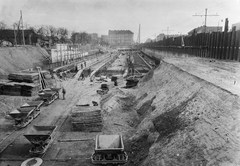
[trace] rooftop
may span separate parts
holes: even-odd
[[[109,30],[109,34],[135,34],[129,30]]]

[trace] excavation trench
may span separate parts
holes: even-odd
[[[126,122],[126,126],[131,126],[132,128],[123,132],[126,150],[129,156],[129,160],[126,165],[146,166],[187,165],[219,165],[223,164],[228,165],[231,163],[236,165],[240,164],[239,156],[240,148],[238,135],[239,131],[239,121],[237,117],[239,116],[239,97],[230,92],[200,78],[186,72],[175,66],[165,62],[162,62],[156,69],[151,71],[141,80],[136,89],[130,90],[123,90],[110,94],[102,100],[103,109],[107,118],[116,116],[115,121],[121,121],[122,124]],[[132,104],[128,104],[130,100]]]

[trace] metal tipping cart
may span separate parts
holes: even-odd
[[[119,165],[127,163],[128,157],[125,151],[124,150],[123,140],[121,135],[97,135],[96,138],[95,148],[95,152],[92,154],[91,159],[93,164],[115,164]]]
[[[48,105],[55,101],[55,100],[59,98],[59,92],[61,88],[46,88],[48,89],[44,89],[38,92],[38,94],[40,97],[44,102],[44,104]]]
[[[10,116],[15,120],[15,124],[14,126],[18,128],[22,128],[26,127],[30,122],[40,114],[40,108],[43,103],[43,101],[33,101],[24,104],[19,108],[9,113]]]
[[[31,142],[32,146],[32,148],[28,151],[32,154],[44,154],[49,147],[50,145],[53,141],[53,136],[57,127],[58,126],[31,126],[33,127],[24,134],[25,138],[29,140]]]

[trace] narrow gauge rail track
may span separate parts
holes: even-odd
[[[26,130],[33,126],[34,125],[34,121],[36,121],[36,119],[35,119],[27,126],[19,130],[14,130],[0,142],[0,161],[10,161],[15,159],[6,158],[2,158],[2,153],[15,141],[26,132]],[[56,135],[56,134],[64,123],[68,117],[68,113],[70,112],[72,104],[70,103],[76,103],[79,98],[79,96],[87,94],[89,92],[85,91],[87,92],[83,93],[76,97],[76,92],[75,94],[71,96],[71,98],[64,109],[65,110],[67,110],[50,125],[52,125],[58,126],[54,134],[53,132],[53,139],[55,139]],[[93,68],[98,68],[101,64],[101,63],[106,61],[109,57],[104,57],[98,61],[91,64],[90,66]],[[66,85],[66,87],[70,87],[74,85],[77,80],[78,79],[74,79]],[[45,155],[50,147],[49,147],[45,153],[41,155],[37,156],[43,158],[45,157]],[[27,159],[25,158],[19,158],[14,161],[21,161]],[[40,113],[40,115],[38,117],[42,115]],[[43,111],[42,109],[41,111]],[[45,109],[44,111],[46,111]],[[29,157],[31,157],[30,155]]]
[[[136,53],[132,53],[134,54],[132,55],[134,60],[134,66],[140,68],[145,68],[143,67],[150,69],[152,68],[151,64],[155,64],[154,61],[145,56],[143,56],[143,54],[138,52],[134,52]]]

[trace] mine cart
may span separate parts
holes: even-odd
[[[43,105],[44,101],[40,100],[36,101],[31,101],[26,103],[21,106],[21,108],[28,107],[35,107],[39,110],[41,109],[39,108]]]
[[[26,139],[27,139],[31,142],[32,146],[33,147],[29,150],[30,154],[44,154],[50,145],[53,141],[53,134],[54,134],[57,127],[58,126],[32,126],[24,135]]]
[[[125,164],[127,161],[128,157],[125,151],[124,150],[123,140],[121,135],[97,135],[96,138],[95,148],[95,152],[92,154],[91,159],[93,164],[117,164],[115,165]]]
[[[19,108],[9,113],[9,114],[15,121],[15,125],[13,125],[17,128],[24,128],[26,126],[35,118],[40,114],[40,108],[43,103],[43,101],[32,101],[34,102],[30,102],[26,103]]]
[[[44,89],[40,91],[39,92],[38,94],[42,100],[43,100],[45,105],[48,105],[55,101],[55,100],[59,98],[59,92],[61,88],[46,88],[48,89]]]
[[[101,95],[102,95],[106,94],[109,90],[109,88],[107,84],[101,84],[101,86],[99,90],[97,90],[97,93]]]

